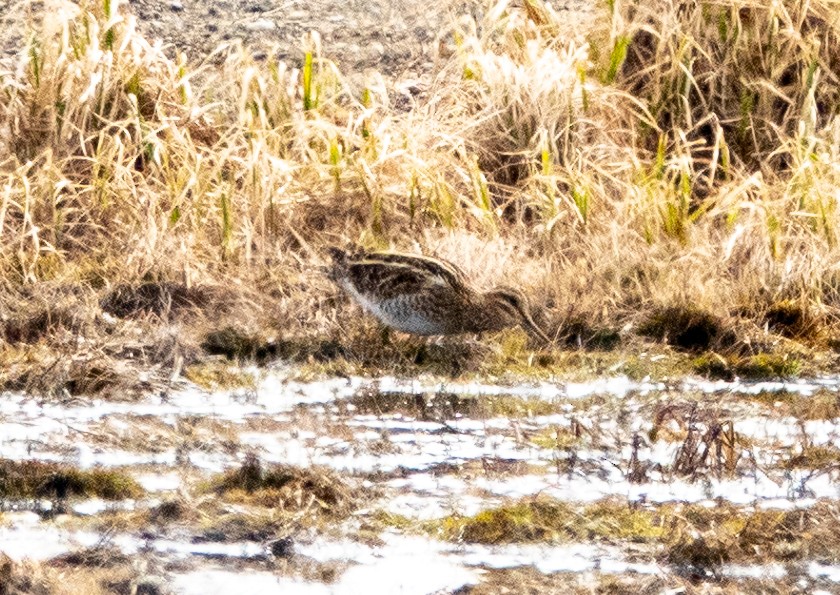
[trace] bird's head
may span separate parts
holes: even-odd
[[[501,328],[519,325],[530,334],[548,343],[552,342],[544,331],[533,320],[527,298],[521,291],[508,287],[498,287],[485,294],[484,298],[487,305],[487,316],[496,318],[494,326]]]

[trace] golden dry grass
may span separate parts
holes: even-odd
[[[69,498],[82,496],[91,497],[99,497],[110,500],[141,497],[144,493],[142,487],[129,475],[121,471],[96,469],[86,471],[54,463],[34,461],[18,462],[6,459],[0,459],[0,499],[6,500],[43,499],[63,500]]]
[[[138,572],[125,557],[113,552],[103,552],[106,556],[110,554],[113,558],[109,561],[91,559],[86,561],[79,559],[66,564],[57,559],[49,563],[27,562],[17,562],[4,555],[0,555],[0,595],[104,595],[117,592],[134,592],[142,579],[138,580]]]
[[[452,26],[453,52],[423,100],[407,112],[397,110],[375,76],[364,90],[350,87],[313,34],[303,46],[299,63],[256,62],[237,46],[224,47],[202,65],[170,59],[138,33],[129,10],[114,3],[54,3],[32,29],[15,65],[0,76],[0,341],[15,371],[3,373],[3,385],[47,392],[67,388],[67,382],[34,382],[28,370],[50,368],[37,346],[45,344],[89,361],[127,357],[171,375],[201,356],[201,334],[233,325],[267,345],[316,338],[299,359],[320,361],[370,351],[371,321],[345,315],[349,307],[320,272],[326,244],[358,244],[435,253],[459,263],[481,287],[503,280],[529,291],[551,333],[575,346],[600,333],[632,335],[662,312],[689,312],[679,320],[715,319],[714,332],[686,349],[731,351],[739,356],[790,348],[790,340],[824,349],[834,344],[840,289],[837,204],[840,179],[838,97],[840,11],[836,0],[766,3],[736,0],[609,3],[594,19],[586,37],[568,38],[561,17],[537,0],[521,5],[503,0],[488,6],[482,24],[464,18]],[[680,344],[685,328],[666,328],[647,336]]]
[[[660,544],[657,556],[662,563],[669,565],[676,574],[707,578],[719,575],[722,566],[728,563],[767,564],[777,562],[808,559],[815,555],[835,560],[837,554],[836,529],[836,502],[819,500],[813,507],[787,511],[775,510],[744,510],[727,503],[711,507],[706,505],[670,503],[657,506],[646,506],[614,499],[607,499],[581,506],[543,497],[511,501],[469,517],[453,516],[426,522],[421,529],[440,538],[461,542],[489,544],[578,541],[583,540],[609,543]]]

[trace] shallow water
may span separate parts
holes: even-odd
[[[473,514],[523,497],[546,496],[573,503],[586,503],[614,497],[644,505],[673,502],[715,504],[726,502],[751,510],[807,508],[820,499],[840,499],[840,472],[780,465],[807,445],[831,447],[840,443],[840,420],[796,420],[750,400],[749,395],[769,392],[806,399],[820,391],[840,391],[838,377],[754,384],[686,379],[667,384],[610,377],[587,383],[542,383],[512,387],[431,380],[366,379],[356,378],[307,383],[287,381],[280,373],[263,373],[256,390],[208,392],[187,384],[174,391],[129,403],[79,399],[67,404],[40,401],[14,392],[0,395],[0,459],[61,461],[83,468],[126,467],[148,492],[144,500],[113,503],[95,500],[71,503],[70,514],[80,519],[121,511],[145,510],[219,472],[239,465],[250,452],[266,463],[327,466],[353,478],[376,495],[367,509],[392,512],[414,521]],[[159,536],[122,532],[107,536],[109,545],[130,554],[154,552],[177,593],[229,593],[230,585],[266,593],[348,593],[362,588],[371,593],[436,593],[478,583],[492,569],[528,566],[542,573],[666,574],[672,571],[650,555],[631,554],[618,545],[591,543],[492,546],[445,543],[424,536],[385,531],[374,546],[342,537],[338,534],[299,536],[294,543],[295,554],[318,563],[339,563],[339,573],[328,583],[283,573],[241,569],[236,561],[272,559],[266,542],[198,543],[192,536]],[[46,559],[101,543],[100,532],[65,528],[31,512],[6,513],[0,520],[0,550],[16,559]],[[674,472],[687,440],[684,414],[688,407],[699,412],[691,427],[698,437],[721,420],[740,438],[729,454],[735,461],[726,473],[708,463],[694,476]],[[720,571],[730,578],[801,576],[803,580],[840,582],[840,568],[816,560],[790,565],[729,565]],[[506,416],[485,405],[494,398],[551,405],[549,413]],[[49,509],[49,503],[5,503],[8,508]],[[643,477],[630,479],[631,465],[645,469]]]

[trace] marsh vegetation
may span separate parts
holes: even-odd
[[[354,569],[367,568],[377,546],[397,555],[387,559],[396,569],[420,547],[450,580],[427,590],[473,588],[477,594],[516,585],[537,590],[788,592],[835,585],[837,574],[837,383],[840,313],[840,12],[834,0],[759,2],[750,0],[603,2],[582,22],[540,0],[457,5],[447,26],[434,34],[433,72],[410,84],[394,74],[341,72],[333,49],[309,32],[296,48],[256,56],[236,42],[192,59],[143,37],[129,7],[112,1],[32,5],[18,54],[0,65],[0,391],[0,502],[0,544],[42,540],[62,547],[0,561],[0,593],[163,592],[162,576],[180,593],[201,592],[201,572],[241,570],[256,582],[280,577],[350,589]],[[537,346],[518,330],[439,343],[387,334],[340,293],[324,273],[328,246],[419,252],[455,261],[479,288],[510,284],[526,292],[553,344]],[[599,571],[582,587],[576,571]],[[324,554],[337,542],[345,555]]]

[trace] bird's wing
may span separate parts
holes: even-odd
[[[462,271],[454,264],[443,259],[432,258],[413,254],[407,254],[392,252],[378,252],[365,255],[365,261],[379,261],[385,264],[398,265],[418,270],[418,276],[425,276],[429,278],[429,283],[447,285],[452,288],[458,290],[466,288],[468,283]]]
[[[373,260],[360,260],[347,265],[345,278],[352,283],[356,290],[363,294],[374,293],[381,299],[389,299],[395,297],[443,290],[447,288],[447,284],[439,277],[426,274],[419,274],[416,268],[403,264]]]

